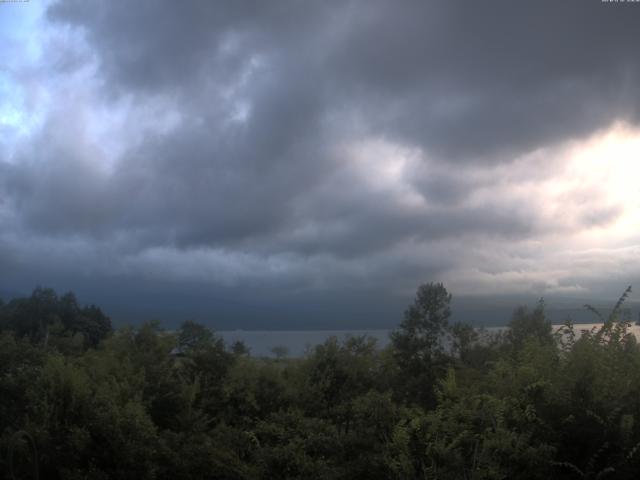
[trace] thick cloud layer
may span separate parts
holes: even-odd
[[[322,303],[328,316],[357,311],[356,302],[369,297],[368,315],[408,300],[418,282],[442,280],[457,294],[610,295],[636,279],[638,192],[631,183],[638,132],[640,63],[637,52],[640,4],[592,0],[520,2],[504,1],[473,2],[451,1],[252,2],[98,1],[62,0],[1,11],[17,20],[0,85],[9,100],[0,103],[0,264],[5,272],[5,290],[45,281],[82,291],[97,300],[126,295],[156,298],[193,293],[193,308],[180,310],[180,315],[203,315],[205,303],[215,318],[217,301],[277,305]],[[240,324],[261,324],[251,309],[233,317]],[[270,316],[291,318],[306,311],[302,307]]]

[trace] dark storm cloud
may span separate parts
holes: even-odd
[[[57,47],[30,73],[53,92],[44,120],[25,141],[17,142],[15,155],[0,157],[0,221],[16,235],[0,237],[0,264],[24,245],[49,246],[51,262],[67,265],[73,249],[92,272],[107,272],[131,286],[140,278],[223,284],[244,281],[253,286],[340,289],[358,281],[380,291],[395,291],[452,271],[495,276],[523,268],[510,261],[520,253],[511,251],[507,259],[484,258],[482,253],[546,235],[606,227],[623,214],[620,207],[578,189],[562,201],[572,209],[570,219],[524,190],[511,189],[507,169],[484,175],[482,169],[507,168],[533,151],[549,151],[567,140],[584,138],[616,121],[637,122],[640,69],[636,49],[640,35],[637,5],[611,5],[595,0],[516,2],[409,1],[273,2],[142,0],[131,2],[60,0],[50,6],[45,16]],[[547,179],[554,171],[534,156],[512,183]],[[541,284],[538,277],[518,281]]]
[[[137,2],[123,6],[116,2],[61,1],[49,8],[50,19],[82,27],[90,46],[96,51],[106,91],[142,95],[178,95],[175,106],[185,118],[183,125],[171,134],[147,141],[131,155],[116,174],[118,189],[135,198],[136,206],[130,216],[133,223],[160,222],[167,216],[176,224],[180,243],[215,241],[226,236],[231,240],[286,226],[291,205],[314,183],[321,184],[340,160],[326,148],[353,129],[394,138],[452,158],[496,160],[502,152],[519,152],[602,127],[617,116],[636,118],[638,70],[634,45],[640,36],[628,8],[613,8],[596,1],[542,2],[406,2],[401,7],[391,2],[302,3],[298,2]],[[219,91],[240,85],[243,74],[250,76],[238,94],[250,107],[246,124],[228,127]],[[450,174],[447,185],[429,178],[418,187],[431,201],[454,202],[467,190],[467,182]],[[347,118],[351,111],[361,115],[358,127],[352,127]],[[456,230],[455,214],[449,228],[437,222],[441,231]],[[263,63],[250,74],[252,62]]]
[[[613,6],[596,1],[564,1],[514,2],[508,1],[472,2],[449,1],[421,2],[332,2],[140,2],[125,7],[113,2],[62,2],[51,8],[51,18],[84,27],[89,41],[97,50],[108,87],[147,92],[184,88],[192,96],[200,78],[231,78],[255,54],[275,58],[277,81],[293,87],[311,101],[316,109],[324,112],[351,108],[362,111],[374,131],[466,159],[489,158],[493,152],[512,152],[587,132],[619,116],[636,120],[639,105],[636,87],[639,73],[635,46],[640,38],[632,5]],[[277,129],[277,110],[289,107],[286,102],[277,102],[266,115],[273,116],[272,127]]]
[[[117,197],[111,196],[105,180],[89,159],[95,159],[97,152],[86,143],[81,130],[68,123],[64,123],[64,133],[60,123],[50,122],[40,133],[32,138],[29,146],[22,150],[16,163],[3,165],[0,183],[0,193],[4,193],[20,218],[21,222],[37,232],[56,235],[93,234],[103,233],[113,225],[112,218],[118,203]]]
[[[339,77],[353,91],[362,93],[361,102],[374,119],[379,130],[387,134],[391,131],[403,139],[458,157],[474,159],[501,152],[514,152],[586,132],[620,116],[636,120],[638,111],[638,94],[634,87],[639,75],[635,46],[640,35],[636,27],[636,14],[628,5],[615,9],[598,1],[468,2],[406,2],[401,9],[391,2],[383,2],[363,15],[364,21],[355,21],[333,59]]]
[[[175,88],[188,89],[204,77],[205,81],[222,81],[232,79],[234,74],[246,64],[252,54],[271,54],[288,59],[293,64],[302,57],[294,58],[301,47],[309,54],[323,26],[340,13],[328,4],[291,2],[189,2],[185,3],[166,1],[156,2],[144,0],[135,5],[125,6],[98,1],[92,4],[72,0],[55,3],[49,10],[51,20],[83,27],[90,43],[100,55],[101,69],[108,79],[107,88],[123,88],[124,93],[133,90],[146,93]]]

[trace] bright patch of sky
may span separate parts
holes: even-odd
[[[34,88],[33,73],[43,54],[43,41],[44,37],[43,18],[48,2],[34,2],[9,2],[0,4],[0,75],[0,141],[9,157],[16,141],[29,135],[37,125],[41,124],[43,117],[42,112],[29,100]]]

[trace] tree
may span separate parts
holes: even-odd
[[[442,349],[441,340],[448,327],[448,320],[451,314],[450,305],[452,297],[441,283],[428,283],[419,286],[414,302],[405,312],[404,319],[401,323],[399,331],[393,332],[391,337],[394,345],[403,355],[417,359],[427,359],[436,351]]]
[[[14,331],[17,336],[29,338],[32,343],[42,343],[46,348],[50,343],[50,338],[57,337],[55,344],[58,348],[67,341],[79,339],[80,348],[95,347],[112,332],[111,321],[97,306],[80,307],[74,294],[70,292],[58,297],[54,289],[38,287],[33,292],[30,297],[14,299],[1,309],[0,322],[1,327]]]
[[[178,331],[178,350],[184,357],[181,362],[184,378],[192,382],[198,382],[200,387],[197,397],[198,407],[208,414],[215,415],[222,408],[224,383],[230,368],[236,358],[233,353],[227,351],[224,340],[207,327],[194,321],[184,321]]]
[[[110,318],[105,315],[100,308],[94,305],[91,305],[82,309],[79,316],[78,321],[79,326],[78,330],[85,336],[85,342],[88,346],[95,347],[112,332],[111,322]]]
[[[179,348],[185,351],[202,349],[210,346],[214,341],[214,335],[212,331],[202,324],[189,320],[182,323],[178,331],[178,338]]]
[[[529,311],[526,307],[522,306],[515,311],[509,324],[509,330],[507,334],[507,338],[516,350],[521,349],[527,341],[535,341],[544,344],[554,344],[554,339],[552,333],[552,326],[550,321],[546,318],[544,301],[541,298],[536,307],[533,311]]]
[[[244,342],[240,340],[236,340],[236,341],[232,343],[231,348],[232,353],[237,356],[241,357],[242,356],[250,356],[250,350]]]
[[[472,350],[478,340],[479,335],[473,327],[472,325],[466,323],[456,322],[451,329],[451,339],[452,343],[451,347],[453,352],[462,362],[469,363],[471,360],[472,354],[471,356]]]
[[[404,394],[413,397],[421,403],[433,403],[433,383],[436,377],[435,371],[437,360],[442,357],[443,349],[443,338],[448,328],[448,320],[451,314],[450,305],[452,297],[442,283],[428,283],[419,285],[414,302],[405,312],[404,319],[401,323],[399,330],[392,332],[391,337],[395,357],[403,377],[409,377],[401,379],[400,386],[405,390]]]

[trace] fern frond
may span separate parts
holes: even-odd
[[[640,449],[640,442],[638,442],[629,452],[625,457],[626,461],[628,461],[632,460],[635,455]]]
[[[632,291],[632,287],[628,286],[616,303],[614,307],[609,316],[609,320],[613,320],[618,313],[620,309]]]
[[[568,462],[552,462],[552,465],[558,468],[568,470],[574,473],[580,477],[581,478],[585,478],[585,474],[577,466],[572,463]]]
[[[603,454],[608,448],[609,447],[609,443],[608,442],[604,442],[602,446],[591,456],[587,465],[587,473],[590,473],[594,471],[595,464],[596,462]],[[599,479],[599,474],[598,477]]]
[[[603,469],[596,475],[595,479],[598,480],[616,472],[615,468],[613,467],[607,467]]]
[[[605,320],[603,316],[598,309],[589,304],[585,304],[584,307],[585,308],[595,315],[600,319],[602,323],[605,323]]]

